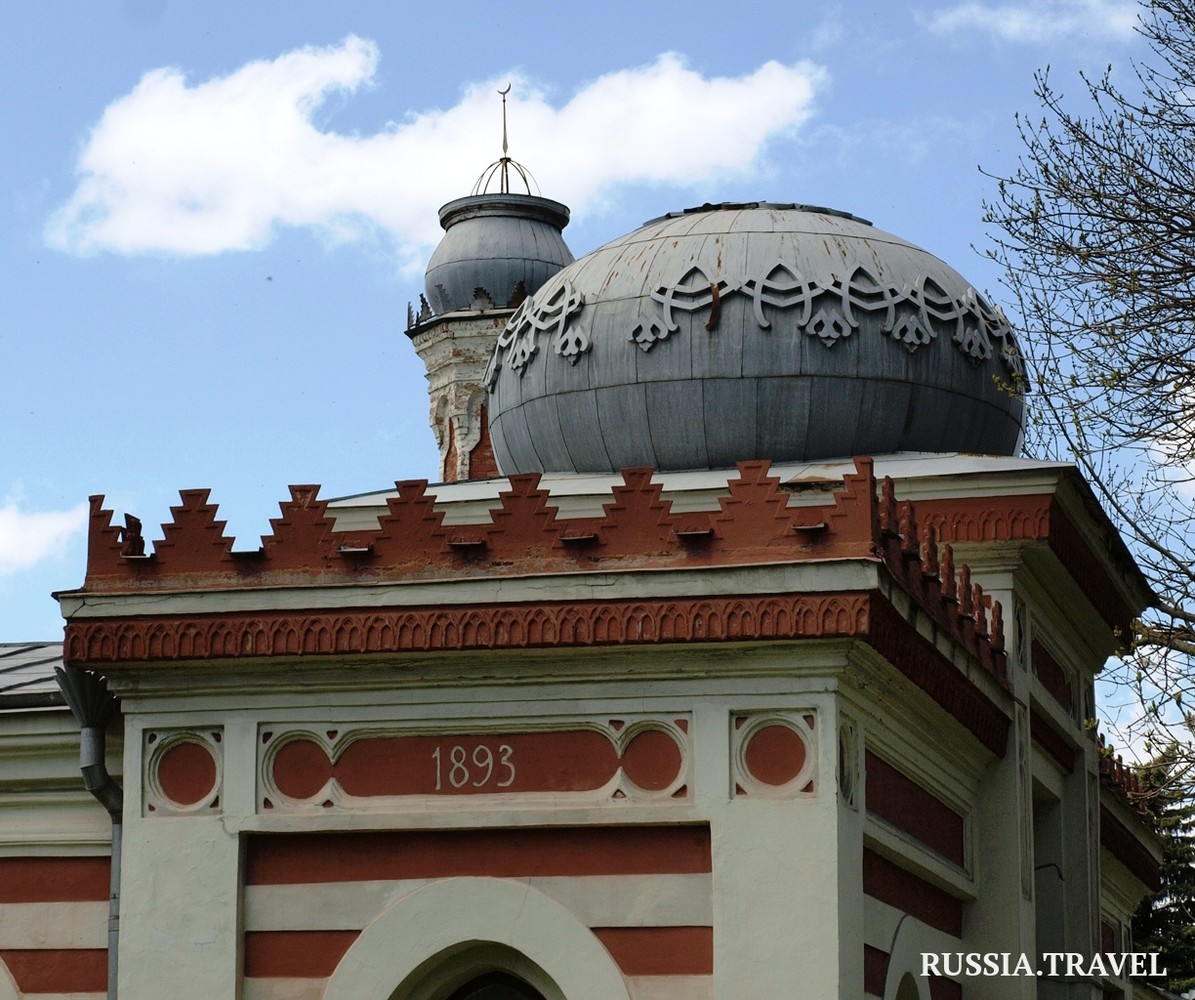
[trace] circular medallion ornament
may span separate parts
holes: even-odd
[[[659,729],[643,729],[632,736],[621,756],[621,764],[625,775],[636,786],[646,791],[662,791],[670,787],[680,776],[683,760],[681,749],[676,740],[669,734]]]
[[[221,766],[219,750],[219,733],[198,733],[194,731],[165,732],[157,730],[146,733],[145,805],[148,813],[193,813],[218,809],[221,778]]]
[[[295,739],[287,742],[278,750],[273,759],[272,773],[274,784],[283,795],[293,799],[309,799],[321,792],[333,775],[333,766],[325,749],[312,739]]]
[[[747,739],[743,752],[743,760],[747,773],[757,781],[769,786],[784,786],[795,780],[803,771],[807,758],[807,748],[801,735],[784,723],[772,723],[755,730]]]

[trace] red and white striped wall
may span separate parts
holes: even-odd
[[[106,857],[38,857],[0,857],[0,1000],[27,998],[46,1000],[103,1000],[107,986],[107,925],[110,860]]]
[[[708,826],[617,826],[275,835],[251,836],[247,847],[243,945],[246,1000],[318,1000],[341,963],[354,961],[350,949],[379,917],[421,889],[451,880],[502,879],[554,900],[604,947],[626,981],[632,1000],[708,1000],[712,995],[713,944],[710,839]]]

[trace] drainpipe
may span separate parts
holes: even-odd
[[[106,727],[117,710],[117,700],[107,691],[107,680],[95,673],[73,669],[56,668],[57,682],[67,703],[81,728],[80,765],[85,787],[105,808],[111,817],[112,833],[108,928],[108,1000],[116,1000],[119,940],[119,915],[123,790],[106,770]]]

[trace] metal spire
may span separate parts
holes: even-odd
[[[531,186],[535,181],[528,170],[509,156],[507,109],[507,95],[511,92],[512,86],[509,82],[505,88],[497,91],[502,99],[502,157],[486,168],[472,189],[472,195],[488,193],[490,184],[497,180],[499,189],[498,193],[510,194],[510,174],[512,169],[522,181],[528,195],[531,195]]]
[[[506,89],[498,91],[502,98],[502,115],[503,129],[502,150],[503,154],[502,159],[501,193],[509,193],[509,168],[507,118],[507,95],[513,86],[508,82]]]

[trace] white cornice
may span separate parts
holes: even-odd
[[[641,570],[471,578],[372,584],[355,582],[337,586],[259,588],[113,595],[75,591],[57,594],[64,616],[69,620],[99,618],[288,610],[402,608],[478,604],[713,597],[720,596],[856,591],[875,589],[879,579],[879,564],[876,560],[860,559],[743,566],[696,567],[682,570]]]

